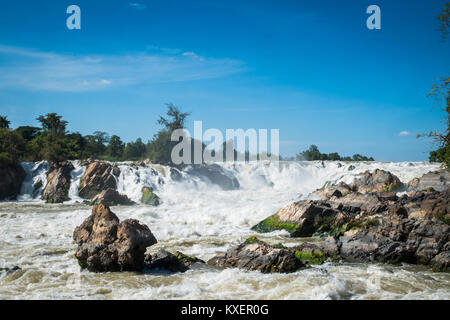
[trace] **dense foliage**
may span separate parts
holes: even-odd
[[[319,160],[326,161],[324,160],[339,161],[375,161],[372,157],[369,158],[365,156],[359,155],[361,154],[356,154],[351,157],[343,157],[336,153],[324,154],[326,153],[321,153],[316,145],[311,145],[309,149],[297,154],[296,160],[303,161],[314,161]]]
[[[118,135],[109,136],[106,132],[97,131],[90,135],[84,136],[78,132],[70,133],[66,130],[68,123],[59,115],[55,113],[40,116],[36,119],[41,123],[41,127],[23,126],[14,129],[10,129],[10,122],[6,116],[0,116],[0,165],[8,165],[20,161],[35,161],[46,160],[52,162],[57,162],[68,160],[92,158],[117,161],[130,160],[137,160],[147,158],[156,163],[170,163],[170,159],[172,147],[177,143],[170,140],[173,130],[183,128],[185,120],[189,114],[181,112],[176,106],[168,104],[167,118],[162,117],[157,121],[164,127],[146,145],[140,137],[135,142],[124,143]]]

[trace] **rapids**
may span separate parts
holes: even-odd
[[[39,199],[46,182],[47,163],[22,163],[27,173],[18,201],[0,202],[0,268],[18,266],[23,270],[0,273],[0,299],[450,299],[450,273],[434,273],[426,267],[408,265],[396,266],[376,264],[329,263],[291,274],[264,274],[233,269],[220,270],[204,265],[196,265],[185,274],[166,275],[162,274],[112,273],[98,274],[81,271],[73,254],[72,232],[90,213],[91,207],[84,205],[78,195],[78,187],[85,168],[75,161],[69,196],[72,200],[60,205],[46,204]],[[323,185],[343,181],[350,183],[358,173],[378,168],[390,171],[405,183],[439,167],[426,162],[378,163],[311,162],[251,163],[228,163],[219,165],[227,176],[236,178],[240,185],[239,189],[226,191],[206,178],[189,169],[173,176],[170,167],[158,166],[133,168],[130,163],[119,163],[118,191],[139,203],[142,186],[152,187],[163,202],[159,207],[141,205],[111,208],[120,219],[135,218],[148,225],[159,242],[148,250],[152,251],[162,248],[172,251],[178,250],[205,260],[254,234],[250,227],[293,201],[309,198],[310,193]],[[293,245],[303,240],[289,238],[286,232],[281,231],[257,236],[270,243]],[[349,171],[350,164],[356,168]]]

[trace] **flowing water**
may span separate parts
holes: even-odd
[[[191,270],[183,274],[92,273],[81,270],[73,254],[75,246],[72,240],[73,230],[91,213],[91,207],[82,204],[78,194],[79,181],[85,169],[75,161],[69,195],[72,200],[60,205],[44,204],[39,198],[43,188],[34,187],[38,181],[46,183],[45,173],[48,168],[46,163],[23,163],[28,174],[17,202],[0,202],[0,267],[20,266],[21,270],[0,273],[0,299],[450,299],[450,273],[434,273],[427,267],[407,265],[398,266],[354,263],[330,263],[289,274],[263,274],[235,269],[219,270],[206,265],[194,265]],[[312,191],[326,184],[342,181],[350,183],[358,173],[378,168],[387,170],[398,176],[403,183],[438,168],[426,162],[402,163],[381,163],[293,162],[283,162],[278,165],[272,163],[236,164],[220,164],[227,176],[238,178],[240,189],[225,191],[219,186],[190,170],[173,175],[169,167],[159,166],[133,168],[129,163],[119,163],[118,191],[139,203],[142,186],[152,187],[163,201],[159,207],[141,205],[111,208],[120,219],[135,218],[148,225],[159,242],[148,250],[153,251],[164,248],[170,251],[179,250],[206,260],[254,234],[250,229],[256,223],[296,200],[307,199]],[[257,236],[266,242],[293,245],[303,240],[289,238],[286,232],[281,231]],[[356,167],[349,172],[349,165]]]

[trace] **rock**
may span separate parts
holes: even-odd
[[[157,243],[157,241],[148,227],[133,219],[128,219],[119,223],[119,219],[115,214],[111,212],[109,207],[103,204],[93,206],[91,215],[79,226],[74,231],[73,238],[78,246],[75,252],[75,256],[78,260],[81,267],[93,272],[142,271],[144,267],[144,256],[147,247]]]
[[[0,165],[0,200],[8,199],[12,199],[12,200],[16,199],[20,192],[22,184],[26,177],[26,173],[22,166],[18,164],[7,165],[7,166]]]
[[[303,243],[300,245],[292,248],[291,250],[295,251],[295,257],[301,261],[305,265],[318,265],[322,264],[326,261],[328,257],[324,249],[315,244],[307,243]]]
[[[319,231],[324,232],[331,231],[348,220],[347,213],[340,212],[332,208],[330,204],[322,201],[302,200],[281,209],[274,215],[262,221],[253,227],[252,230],[263,233],[271,232],[277,230],[285,230],[289,232],[292,237],[308,237]]]
[[[118,191],[112,189],[108,189],[103,191],[97,195],[93,198],[90,204],[92,205],[99,204],[104,204],[109,206],[122,205],[132,205],[135,203],[129,199],[126,195],[122,195],[118,193]]]
[[[333,197],[339,198],[345,196],[350,193],[353,192],[350,186],[343,182],[338,183],[340,184],[329,186],[327,186],[317,190],[313,193],[313,195],[317,195],[319,197],[323,200],[328,200],[332,198]]]
[[[85,199],[93,199],[96,195],[105,190],[110,189],[117,190],[117,185],[116,178],[120,174],[120,170],[116,167],[113,173],[113,168],[111,164],[105,162],[93,161],[87,168],[80,181],[79,196]]]
[[[433,266],[434,266],[436,270],[441,271],[447,272],[450,271],[450,249],[449,251],[445,251],[435,256],[431,262]]]
[[[357,168],[353,165],[350,165],[347,170],[350,171],[352,171],[356,169]]]
[[[201,260],[196,257],[189,256],[179,251],[177,251],[173,254],[186,266],[189,267],[193,264],[198,263],[205,264],[205,261]]]
[[[153,189],[148,187],[144,187],[143,189],[142,187],[142,197],[141,201],[144,205],[145,204],[153,206],[158,206],[160,203],[160,199],[157,195],[153,193]]]
[[[295,253],[292,251],[280,248],[276,248],[261,241],[250,241],[250,243],[244,243],[236,247],[230,249],[225,253],[217,255],[207,262],[210,265],[222,268],[238,268],[248,270],[259,271],[263,273],[272,273],[276,272],[281,273],[287,273],[294,272],[306,265],[296,258]]]
[[[171,253],[165,250],[160,250],[154,254],[150,254],[146,255],[145,261],[146,267],[150,270],[163,270],[175,273],[178,272],[185,272],[189,269],[178,257]]]
[[[191,168],[189,172],[194,175],[207,178],[211,183],[218,185],[224,190],[232,190],[239,189],[240,187],[239,181],[230,173],[226,171],[220,166],[216,164],[204,164],[202,165],[196,165]]]
[[[47,183],[42,193],[42,199],[49,203],[61,203],[70,200],[68,194],[70,186],[71,180],[71,173],[74,168],[71,162],[65,160],[64,162],[52,164],[51,168],[47,174]]]
[[[450,172],[444,169],[440,170],[427,173],[420,178],[416,178],[410,181],[407,185],[408,190],[413,191],[423,191],[427,190],[432,191],[437,191],[441,192],[447,190],[450,186]]]
[[[363,194],[368,193],[374,193],[389,192],[399,190],[403,185],[399,179],[394,175],[387,171],[375,169],[373,173],[367,171],[359,175],[357,179],[353,182],[352,187],[353,190]]]

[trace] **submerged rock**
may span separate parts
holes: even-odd
[[[91,205],[100,204],[104,204],[109,206],[122,205],[132,205],[135,203],[129,199],[126,195],[122,195],[117,191],[112,189],[108,189],[103,191],[94,197],[91,202]]]
[[[300,259],[296,258],[295,252],[282,248],[277,248],[255,238],[249,240],[238,246],[230,249],[226,253],[218,254],[207,262],[210,265],[222,268],[238,268],[248,270],[259,271],[263,273],[272,273],[276,272],[281,273],[287,273],[294,272],[305,266]]]
[[[141,202],[144,204],[155,206],[158,206],[160,203],[160,199],[157,195],[153,193],[153,189],[148,187],[144,187],[143,189],[142,187],[142,195]]]
[[[145,263],[146,267],[150,270],[162,270],[175,273],[176,272],[186,272],[190,268],[184,264],[178,257],[171,253],[165,250],[161,249],[157,253],[151,254],[147,254],[145,258]]]
[[[0,200],[9,199],[16,199],[19,194],[20,194],[21,186],[26,177],[26,173],[22,166],[19,163],[10,165],[3,166],[5,165],[0,165]]]
[[[90,163],[80,180],[79,196],[85,199],[93,199],[96,195],[105,190],[110,189],[117,190],[117,185],[116,178],[120,174],[120,170],[118,167],[114,167],[110,164],[105,162],[95,161]]]
[[[190,172],[191,174],[207,178],[211,183],[218,185],[224,190],[232,190],[239,189],[240,187],[239,181],[233,176],[220,166],[216,164],[206,164],[202,165],[196,165],[191,168]]]
[[[71,173],[74,168],[71,162],[67,161],[63,161],[65,162],[56,163],[52,165],[47,175],[47,183],[42,193],[42,199],[49,203],[61,203],[70,200],[68,194],[71,182]]]
[[[133,219],[128,219],[119,223],[119,219],[115,214],[111,212],[109,207],[103,204],[93,206],[91,215],[79,226],[74,231],[73,238],[78,246],[75,252],[75,256],[78,260],[81,267],[93,272],[124,271],[142,271],[144,267],[144,257],[147,246],[148,247],[158,242],[148,227]]]

